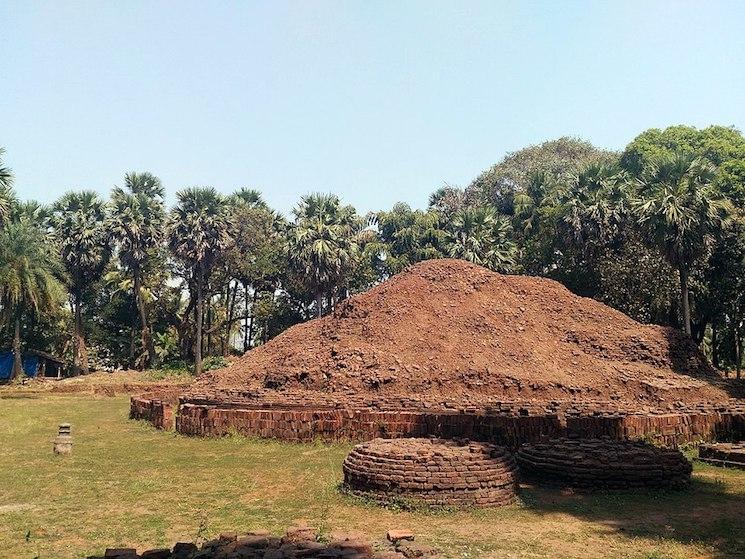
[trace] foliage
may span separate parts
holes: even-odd
[[[172,255],[184,265],[187,273],[186,278],[194,300],[196,329],[194,349],[195,371],[198,376],[202,371],[202,354],[203,304],[205,300],[207,284],[215,268],[231,245],[229,207],[224,198],[213,187],[188,188],[179,192],[177,205],[171,210],[168,229],[168,245]]]
[[[179,356],[179,351],[178,336],[174,329],[170,329],[164,332],[159,332],[154,334],[154,338],[155,350],[160,364],[168,363]]]
[[[74,309],[74,337],[73,368],[75,373],[87,373],[89,367],[85,339],[83,332],[82,310],[83,300],[93,283],[99,280],[111,255],[110,238],[105,226],[105,203],[92,191],[69,192],[63,196],[54,204],[50,220],[54,240],[67,273],[68,287],[72,296],[71,303]]]
[[[50,244],[45,240],[42,232],[32,224],[22,221],[8,224],[0,232],[0,310],[3,319],[9,322],[26,313],[39,315],[56,306],[61,300],[64,294],[64,288],[59,279],[64,275]]]
[[[679,289],[674,270],[656,249],[634,234],[624,238],[617,246],[605,251],[598,259],[598,291],[597,298],[606,304],[623,312],[638,321],[645,323],[667,324],[671,322],[671,301],[679,299]],[[676,316],[673,311],[673,323]]]
[[[742,160],[745,156],[745,139],[739,131],[731,127],[713,126],[700,130],[690,126],[681,125],[668,127],[664,130],[654,128],[646,130],[638,136],[626,147],[620,159],[621,166],[631,173],[638,175],[653,161],[662,158],[670,158],[677,155],[703,158],[713,165],[718,166],[732,160]]]
[[[115,187],[111,196],[108,226],[112,237],[116,243],[119,260],[122,267],[133,279],[132,291],[140,322],[141,340],[144,353],[137,361],[141,367],[151,365],[155,357],[147,306],[142,293],[143,276],[156,259],[162,241],[165,222],[165,213],[163,200],[164,190],[159,179],[149,172],[139,173],[132,172],[125,175],[125,188]]]
[[[67,283],[69,304],[59,301],[41,313],[20,316],[20,329],[28,342],[64,355],[80,355],[76,349],[90,345],[112,366],[125,367],[195,363],[197,373],[204,368],[202,357],[223,358],[265,342],[292,325],[333,310],[339,302],[422,260],[448,257],[465,259],[503,273],[521,273],[555,278],[576,293],[602,301],[642,321],[686,328],[717,365],[736,369],[743,365],[745,269],[745,138],[735,128],[678,126],[641,132],[620,154],[599,149],[580,139],[564,137],[510,153],[464,188],[446,184],[433,192],[425,209],[415,209],[404,203],[364,216],[332,194],[304,195],[288,219],[269,206],[259,190],[241,187],[226,197],[213,188],[182,189],[175,206],[166,212],[161,182],[151,173],[129,173],[105,205],[105,227],[101,227],[103,200],[87,191],[65,195],[53,207],[16,199],[9,169],[0,160],[0,228],[20,222],[36,230],[45,250],[63,262],[68,273],[54,272]],[[13,338],[14,323],[0,320],[0,335]]]
[[[42,231],[34,225],[26,221],[20,221],[7,224],[0,230],[0,318],[5,323],[13,326],[13,344],[14,362],[12,379],[22,374],[21,363],[21,328],[23,319],[41,315],[56,308],[64,296],[64,288],[60,280],[62,270],[49,242],[45,239]]]
[[[516,245],[510,238],[511,226],[508,219],[498,215],[493,208],[483,207],[467,208],[458,211],[454,216],[449,232],[450,247],[449,256],[466,260],[489,268],[496,271],[507,272],[515,265]]]
[[[477,199],[482,203],[492,204],[502,212],[511,213],[513,196],[518,193],[526,192],[533,177],[539,174],[545,174],[555,179],[564,177],[589,163],[600,161],[605,162],[612,161],[616,156],[611,152],[597,149],[588,142],[575,138],[564,137],[525,148],[508,154],[498,163],[477,177],[466,189],[466,195]]]
[[[373,221],[377,226],[381,240],[384,244],[383,265],[385,276],[389,276],[399,272],[409,265],[425,260],[444,257],[446,252],[447,233],[441,225],[442,218],[438,212],[433,210],[426,211],[418,210],[412,210],[406,203],[396,203],[390,211],[379,212],[373,216]]]
[[[340,296],[339,291],[348,286],[348,278],[358,259],[359,247],[353,236],[362,228],[362,223],[352,206],[342,206],[339,198],[333,195],[312,194],[303,197],[294,210],[295,221],[289,235],[289,252],[291,260],[299,272],[303,274],[309,290],[315,294],[317,316],[323,315],[323,298],[325,294],[328,298],[327,309],[332,308],[334,298]]]
[[[658,246],[671,265],[677,269],[680,275],[684,327],[687,333],[691,333],[688,293],[688,277],[695,262],[707,252],[731,209],[731,204],[713,185],[715,170],[712,164],[691,155],[676,154],[672,156],[665,155],[656,157],[649,162],[638,182],[638,190],[632,203],[638,222],[650,240]]]

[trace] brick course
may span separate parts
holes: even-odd
[[[721,440],[739,440],[745,437],[745,410],[741,407],[701,407],[671,411],[652,410],[636,413],[601,408],[576,408],[568,404],[542,408],[514,403],[482,409],[468,408],[458,410],[436,409],[416,409],[401,411],[372,408],[323,407],[315,404],[284,406],[269,401],[264,408],[261,402],[210,402],[205,399],[190,400],[182,398],[179,404],[150,395],[131,398],[130,418],[147,420],[162,429],[174,429],[183,434],[199,436],[220,436],[234,432],[245,435],[299,442],[306,442],[318,439],[330,442],[341,441],[364,441],[376,438],[419,437],[434,436],[444,438],[460,437],[491,442],[515,449],[523,443],[567,436],[587,438],[607,437],[619,440],[646,439],[665,446]]]
[[[429,505],[464,507],[487,507],[507,505],[515,501],[517,484],[517,466],[511,454],[501,447],[487,443],[466,442],[438,439],[378,439],[355,446],[343,463],[345,489],[349,492],[384,503],[400,499],[411,500]]]
[[[543,443],[526,443],[519,450],[517,458],[522,474],[540,481],[558,482],[573,487],[618,489],[648,487],[684,488],[689,485],[692,468],[687,459],[677,450],[661,448],[639,441],[621,441],[605,439],[560,439]]]

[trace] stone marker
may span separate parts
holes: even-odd
[[[71,433],[71,425],[68,423],[63,423],[59,425],[58,435],[54,441],[54,450],[55,454],[70,454],[72,450],[73,441]]]

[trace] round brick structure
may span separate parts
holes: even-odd
[[[689,486],[692,467],[689,461],[677,450],[656,447],[644,442],[622,441],[606,439],[560,439],[542,443],[525,443],[519,450],[517,458],[522,473],[531,478],[582,488],[594,488],[617,489],[647,487],[659,487],[681,489]]]
[[[431,438],[426,439],[405,438],[401,439],[377,439],[355,446],[343,463],[344,487],[350,493],[372,499],[381,503],[388,503],[400,500],[410,500],[428,505],[462,507],[487,507],[507,505],[516,501],[517,467],[513,456],[503,448],[492,444]]]

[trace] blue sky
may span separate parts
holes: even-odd
[[[423,208],[431,191],[444,183],[464,185],[510,150],[564,135],[582,136],[600,147],[620,149],[643,129],[681,123],[745,126],[745,2],[554,1],[550,2],[404,2],[392,1],[204,2],[39,2],[3,0],[0,4],[0,145],[6,147],[5,163],[13,168],[20,196],[50,202],[69,189],[90,188],[106,194],[130,170],[149,170],[162,178],[170,197],[184,186],[211,185],[226,193],[244,185],[261,189],[272,206],[287,212],[304,192],[334,192],[363,211],[385,208],[400,200]]]

